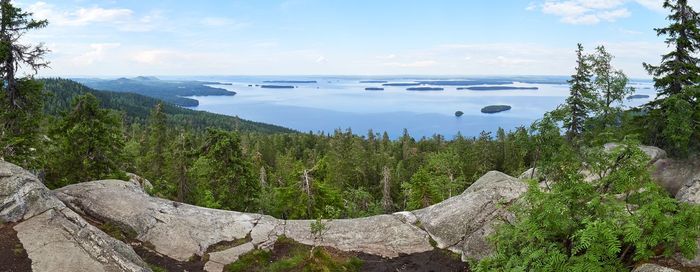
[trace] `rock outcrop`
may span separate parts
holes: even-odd
[[[681,272],[677,270],[665,267],[654,264],[650,264],[646,263],[648,264],[643,264],[637,267],[632,271],[634,272]]]
[[[14,165],[0,161],[0,223],[12,223],[21,244],[32,263],[32,271],[150,271],[147,266],[134,251],[131,247],[109,236],[87,222],[80,216],[69,209],[50,192],[38,179],[28,172]]]
[[[235,260],[241,255],[255,248],[266,248],[273,244],[277,238],[283,235],[302,244],[328,246],[344,251],[354,251],[388,258],[446,248],[462,254],[463,259],[483,257],[490,251],[485,237],[492,232],[497,221],[508,216],[504,208],[526,190],[526,185],[517,179],[498,172],[489,172],[463,193],[446,201],[421,210],[353,219],[342,219],[325,221],[327,228],[320,239],[313,236],[310,227],[312,220],[282,220],[263,215],[208,209],[169,201],[149,196],[138,186],[133,183],[113,180],[97,181],[72,185],[56,190],[56,195],[76,212],[124,227],[135,233],[137,239],[152,246],[157,252],[179,261],[185,261],[196,255],[208,255],[209,262],[204,266],[210,271],[221,271],[224,265]],[[237,245],[220,251],[213,251],[213,246],[222,243],[233,243]],[[434,247],[431,243],[432,238],[436,242]]]

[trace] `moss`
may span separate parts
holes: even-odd
[[[321,247],[315,248],[312,253],[310,246],[303,245],[285,237],[280,237],[275,244],[275,251],[272,252],[259,249],[254,250],[242,256],[235,262],[226,266],[225,271],[231,272],[246,271],[255,272],[260,271],[279,272],[298,271],[302,272],[327,271],[359,271],[363,263],[359,258],[338,251],[326,249]]]
[[[151,264],[149,264],[149,268],[154,272],[169,272],[166,269],[157,265]]]
[[[14,252],[15,256],[20,256],[24,254],[25,252],[25,251],[22,244],[20,243],[16,243],[13,249],[13,254]]]
[[[430,245],[434,248],[437,248],[437,243],[430,235],[429,237],[429,241]]]
[[[241,239],[236,239],[232,241],[223,241],[210,246],[208,248],[206,252],[217,252],[229,249],[252,241],[250,234],[247,235],[247,236]]]

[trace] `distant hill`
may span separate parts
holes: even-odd
[[[186,98],[186,96],[196,96],[219,95],[231,96],[237,93],[223,89],[206,86],[219,83],[215,82],[187,81],[161,80],[155,77],[150,77],[140,76],[133,78],[122,78],[111,80],[88,78],[79,78],[74,80],[96,90],[119,92],[126,92],[139,94],[158,99],[177,105],[187,107],[193,107],[198,106],[198,101],[194,99]]]
[[[125,119],[127,123],[145,123],[153,107],[161,100],[134,93],[99,91],[92,89],[72,80],[64,79],[41,79],[48,94],[45,105],[45,112],[50,115],[58,115],[63,111],[68,111],[73,97],[89,93],[95,95],[101,102],[102,107],[120,111],[125,113]],[[164,111],[169,117],[170,126],[200,130],[210,127],[247,132],[274,133],[289,133],[295,131],[283,127],[250,121],[234,117],[187,109],[165,102]]]

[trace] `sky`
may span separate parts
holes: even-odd
[[[36,19],[48,19],[50,24],[47,28],[27,34],[26,43],[44,42],[52,52],[47,56],[52,68],[41,71],[39,76],[134,76],[138,75],[185,76],[212,75],[569,75],[573,73],[576,44],[581,43],[590,51],[599,45],[605,45],[616,57],[614,64],[633,78],[649,78],[642,66],[643,62],[658,63],[661,54],[668,50],[661,37],[657,37],[654,28],[665,26],[667,12],[661,8],[662,0],[365,0],[157,0],[59,0],[43,1],[19,0],[14,2],[23,9],[33,12]]]

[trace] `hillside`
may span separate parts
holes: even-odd
[[[98,90],[134,93],[162,100],[179,106],[188,107],[194,107],[198,105],[198,101],[187,97],[188,96],[206,96],[211,95],[232,96],[237,93],[222,89],[206,86],[210,84],[220,84],[216,82],[186,81],[161,80],[154,77],[136,77],[134,78],[121,78],[113,80],[99,79],[74,79],[74,80],[91,88]]]
[[[99,91],[92,89],[72,80],[62,79],[41,79],[48,95],[45,101],[45,113],[55,116],[68,109],[74,97],[88,93],[95,95],[101,102],[101,107],[121,111],[125,113],[125,122],[130,123],[145,123],[153,107],[162,100],[133,93]],[[210,127],[247,132],[276,133],[289,133],[294,131],[283,127],[250,121],[234,117],[187,109],[165,102],[164,110],[172,127],[185,127],[200,130]]]

